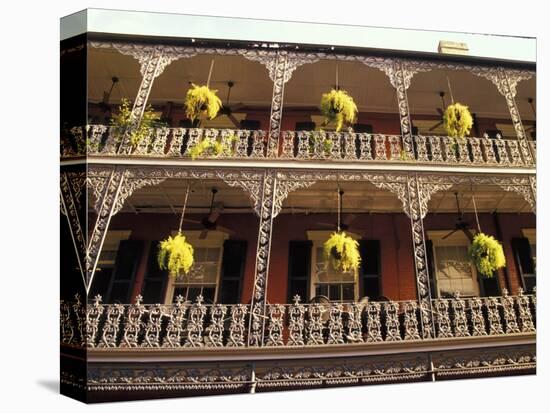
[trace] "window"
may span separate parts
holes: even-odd
[[[512,248],[514,255],[517,270],[521,278],[524,290],[530,293],[536,285],[536,229],[532,228],[533,229],[522,229],[523,238],[512,238]]]
[[[217,231],[208,231],[206,238],[199,239],[201,231],[186,231],[185,234],[188,240],[194,248],[194,264],[188,274],[183,274],[177,278],[170,277],[165,300],[166,304],[174,302],[179,294],[186,300],[194,302],[199,295],[202,295],[206,303],[213,303],[217,301],[218,297],[218,287],[220,283],[220,274],[221,262],[223,251],[223,243],[227,237],[227,234]]]
[[[325,261],[323,254],[323,244],[332,232],[330,231],[307,231],[308,238],[313,241],[311,275],[310,280],[310,299],[315,296],[322,295],[327,297],[332,301],[349,302],[357,300],[358,294],[357,274],[355,270],[346,272],[334,270],[332,266]],[[348,232],[347,234],[355,239],[359,238]]]
[[[469,241],[465,234],[461,231],[457,231],[447,238],[443,239],[450,231],[429,231],[428,235],[432,242],[436,277],[435,281],[436,283],[435,288],[437,297],[452,297],[455,292],[460,292],[461,296],[479,296],[479,286],[477,278],[477,273],[468,256]]]
[[[89,296],[94,297],[98,294],[102,296],[104,302],[110,302],[114,300],[125,302],[129,286],[124,284],[128,284],[128,280],[132,277],[134,270],[134,266],[139,254],[128,248],[132,243],[128,241],[131,231],[127,230],[109,230],[106,235],[99,257],[96,271]],[[119,270],[117,271],[117,257],[120,251],[121,255],[118,261]],[[119,276],[113,278],[113,272],[118,272]],[[127,273],[127,277],[122,276],[123,271]],[[119,247],[124,244],[124,249]],[[127,269],[128,265],[133,268]]]

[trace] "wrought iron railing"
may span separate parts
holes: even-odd
[[[205,304],[200,296],[195,303],[185,302],[180,296],[175,304],[142,304],[139,296],[136,304],[102,304],[99,295],[92,303],[86,306],[79,300],[61,303],[61,344],[103,349],[114,348],[176,348],[187,349],[200,348],[213,349],[225,347],[246,347],[250,313],[248,305]],[[342,345],[357,343],[371,344],[388,342],[425,340],[420,329],[420,317],[418,303],[414,301],[398,301],[354,303],[302,304],[296,296],[293,304],[267,304],[266,323],[251,323],[258,326],[265,324],[262,346],[279,347]],[[510,296],[505,292],[502,297],[475,298],[462,298],[457,294],[452,299],[434,299],[433,304],[436,339],[447,339],[532,333],[536,332],[536,295],[524,295],[521,291],[515,296]]]
[[[135,147],[131,146],[127,137],[122,136],[110,127],[102,125],[89,125],[84,128],[73,128],[62,140],[62,156],[67,157],[74,156],[85,148],[88,154],[106,156],[120,155],[168,158],[183,158],[192,156],[192,148],[205,139],[219,142],[218,151],[206,149],[198,158],[253,159],[268,158],[290,160],[340,160],[368,162],[388,161],[393,162],[417,162],[429,164],[478,165],[499,166],[533,166],[533,161],[523,153],[530,151],[526,146],[522,151],[519,140],[502,138],[499,134],[496,139],[471,137],[461,138],[454,138],[446,136],[424,136],[416,135],[412,137],[413,152],[404,151],[402,135],[396,135],[342,132],[304,131],[283,131],[275,140],[264,131],[217,129],[156,128]],[[529,142],[532,153],[536,152],[535,142]]]

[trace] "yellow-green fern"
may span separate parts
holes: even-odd
[[[238,139],[236,135],[232,135],[222,143],[214,139],[208,137],[203,139],[199,142],[188,149],[188,153],[193,160],[199,157],[231,156],[233,153],[233,145]]]
[[[209,119],[212,119],[216,117],[219,111],[222,106],[222,102],[216,94],[218,90],[212,90],[207,87],[209,86],[200,86],[192,84],[190,89],[187,92],[185,100],[186,116],[193,121],[198,118],[205,117]]]
[[[158,256],[157,256],[160,269],[164,270],[168,270],[171,276],[176,277],[182,272],[185,274],[188,273],[194,262],[194,251],[192,245],[187,242],[185,237],[181,232],[174,236],[175,237],[169,236],[167,239],[160,242]]]
[[[463,138],[469,134],[473,124],[473,119],[468,107],[459,103],[455,103],[448,106],[444,113],[443,118],[444,127],[449,137]]]
[[[340,131],[344,124],[345,123],[349,125],[353,124],[355,122],[357,113],[358,112],[357,107],[352,97],[344,90],[340,90],[332,89],[331,91],[322,95],[321,102],[321,111],[325,119],[325,124],[332,122],[336,122],[336,131]]]
[[[475,236],[469,250],[469,255],[481,275],[485,277],[492,277],[496,270],[504,267],[506,263],[505,257],[502,246],[494,237],[481,233],[475,234]]]
[[[134,125],[132,121],[132,103],[127,99],[123,97],[118,113],[112,116],[111,121],[112,132],[117,142],[120,142],[126,133],[129,137],[132,148],[136,148],[141,141],[152,133],[154,127],[160,126],[159,121],[160,117],[154,110],[151,105],[147,106],[138,125]]]
[[[324,257],[333,267],[336,271],[354,271],[358,269],[361,261],[358,242],[349,236],[344,232],[334,232],[324,244]]]

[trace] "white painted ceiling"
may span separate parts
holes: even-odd
[[[332,59],[298,67],[285,87],[285,108],[298,107],[310,108],[319,106],[321,94],[329,90],[336,84],[336,66],[338,65],[339,86],[351,94],[361,111],[397,113],[396,93],[383,72],[356,62],[337,62]],[[415,74],[408,92],[410,110],[414,114],[438,115],[436,109],[441,107],[440,91],[446,91],[446,104],[450,103],[447,81],[448,76],[452,88],[454,99],[468,105],[479,117],[495,117],[509,120],[510,116],[505,101],[491,82],[464,71],[433,71]],[[232,80],[235,84],[231,92],[231,105],[241,103],[247,106],[269,109],[272,95],[272,83],[264,66],[239,56],[216,56],[211,81],[211,88],[219,90],[218,95],[225,104],[228,89],[227,82]],[[120,80],[113,90],[110,102],[117,104],[123,96],[133,100],[140,84],[141,78],[137,61],[114,50],[97,49],[91,48],[89,54],[89,102],[100,102],[104,92],[110,90],[112,77],[117,76]],[[152,104],[163,104],[169,100],[182,105],[190,82],[205,84],[213,55],[200,55],[192,58],[173,61],[155,81],[149,100]],[[535,98],[535,78],[519,83],[517,98],[519,111],[523,119],[531,121],[534,117],[527,100],[530,96]]]

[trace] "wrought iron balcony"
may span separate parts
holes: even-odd
[[[419,305],[416,301],[398,301],[354,303],[304,304],[296,296],[293,304],[268,304],[261,347],[282,347],[341,346],[357,344],[372,345],[387,342],[414,342],[462,339],[473,339],[477,337],[534,335],[536,330],[536,295],[525,295],[520,291],[518,295],[482,298],[461,298],[457,293],[453,299],[433,299],[433,306],[436,338],[423,337],[420,325]],[[99,295],[93,303],[86,306],[79,300],[61,303],[61,341],[63,345],[80,347],[85,346],[102,350],[125,348],[162,348],[187,350],[198,349],[215,350],[221,348],[248,348],[247,338],[250,310],[248,305],[205,304],[200,296],[195,303],[185,302],[180,296],[175,304],[142,304],[140,296],[136,304],[102,304]]]
[[[242,159],[321,160],[342,161],[416,163],[432,165],[473,165],[478,166],[533,167],[536,142],[529,142],[530,150],[527,143],[512,139],[482,137],[453,138],[446,136],[424,136],[416,135],[412,137],[413,153],[403,150],[403,136],[397,135],[339,132],[327,132],[283,131],[278,138],[274,138],[265,131],[211,129],[157,128],[134,148],[127,140],[113,132],[112,128],[102,125],[90,125],[85,128],[73,128],[73,139],[62,140],[62,157],[76,156],[79,151],[74,142],[84,142],[88,154],[99,156],[121,156],[171,158],[190,158],[193,148],[205,139],[218,142],[221,153],[207,149],[197,158]],[[533,152],[533,161],[528,154]]]

